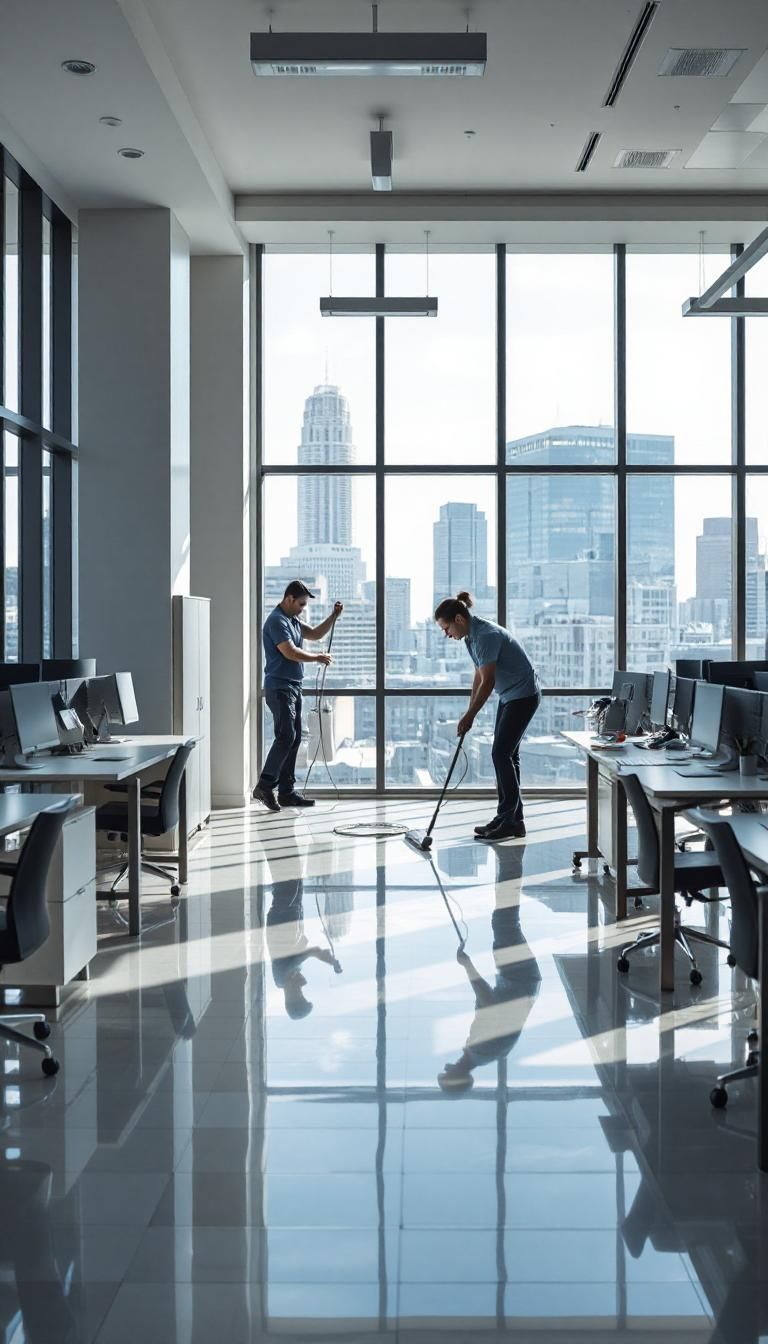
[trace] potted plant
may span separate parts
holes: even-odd
[[[741,776],[753,776],[757,774],[757,767],[758,759],[755,749],[756,744],[754,739],[736,737],[734,741],[739,757],[739,768]]]

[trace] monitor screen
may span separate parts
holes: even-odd
[[[719,747],[725,689],[722,684],[697,682],[690,737],[692,743],[714,753]]]
[[[632,694],[627,708],[626,723],[626,732],[631,735],[639,730],[642,720],[649,710],[648,687],[649,678],[647,674],[619,670],[614,672],[612,693],[623,698],[628,698],[626,692],[621,689],[628,686],[632,686]]]
[[[137,722],[139,717],[131,672],[115,673],[117,696],[121,713],[120,722],[125,725]]]
[[[654,672],[650,711],[650,717],[653,728],[666,728],[670,686],[670,674],[669,670]]]
[[[41,663],[0,663],[0,689],[8,689],[11,685],[15,685],[32,682],[39,682],[41,678]]]
[[[734,746],[736,738],[756,742],[761,735],[762,697],[759,691],[725,686],[721,733],[723,738],[727,739],[729,746]]]
[[[96,676],[96,658],[91,658],[73,659],[55,659],[43,660],[42,667],[42,680],[63,680],[73,678],[87,678]]]
[[[9,687],[20,751],[25,754],[59,745],[59,735],[52,700],[50,687],[47,683],[37,682]]]
[[[755,686],[758,691],[763,692],[768,692],[768,672],[763,672],[757,671],[754,676]]]
[[[676,682],[674,705],[674,717],[675,725],[678,731],[687,735],[689,733],[697,683],[694,679],[678,675]]]

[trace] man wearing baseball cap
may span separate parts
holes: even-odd
[[[302,686],[305,663],[319,663],[327,666],[333,661],[330,653],[305,653],[303,640],[321,640],[344,609],[338,601],[330,615],[315,628],[303,624],[301,618],[308,601],[316,597],[301,580],[294,580],[288,584],[282,600],[269,615],[263,626],[263,637],[265,660],[265,698],[274,721],[274,739],[252,796],[275,813],[285,806],[313,806],[315,801],[298,794],[295,787],[295,766],[302,735]]]

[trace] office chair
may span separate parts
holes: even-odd
[[[634,815],[637,831],[638,855],[638,874],[648,894],[660,892],[660,854],[658,836],[653,812],[637,775],[627,774],[619,777]],[[675,891],[681,893],[689,907],[694,899],[710,904],[710,898],[703,896],[703,889],[724,886],[723,873],[710,851],[675,853],[674,858]],[[692,984],[699,985],[702,979],[691,944],[695,940],[727,949],[729,965],[735,965],[729,945],[698,929],[683,925],[676,910],[675,921],[675,941],[683,950],[691,963],[690,978]],[[629,971],[629,954],[660,943],[660,928],[642,933],[635,941],[622,947],[617,965],[620,972]]]
[[[164,779],[147,784],[141,788],[140,828],[142,837],[160,837],[173,830],[179,823],[179,797],[182,780],[188,759],[195,745],[193,738],[177,749]],[[126,843],[128,836],[128,803],[114,801],[96,809],[96,830],[107,833],[110,839],[120,838]],[[172,881],[171,896],[176,897],[180,894],[178,874],[168,867],[151,861],[142,855],[141,864],[142,870]],[[127,861],[121,867],[110,888],[110,896],[114,897],[118,886],[128,872],[129,865]],[[107,791],[119,793],[128,791],[125,785],[107,785]]]
[[[0,911],[0,967],[22,963],[40,949],[48,938],[50,928],[46,892],[46,886],[50,864],[66,818],[76,805],[67,801],[39,814],[32,826],[16,863],[0,862],[0,875],[11,877],[10,891],[2,899],[5,905]],[[0,1014],[0,1036],[43,1053],[42,1070],[47,1077],[56,1074],[60,1066],[45,1042],[51,1032],[44,1013],[11,1012]],[[9,1019],[16,1022],[32,1023],[34,1040],[8,1024]]]
[[[731,949],[735,963],[749,979],[757,981],[759,970],[758,900],[768,898],[768,887],[760,886],[754,879],[728,819],[711,820],[699,811],[696,818],[713,843],[725,884],[730,894],[732,915],[731,934]],[[726,1084],[757,1076],[759,1069],[759,1050],[750,1048],[744,1067],[720,1075],[710,1094],[710,1101],[715,1108],[724,1108],[728,1101]],[[757,1043],[757,1033],[753,1029],[746,1038],[751,1047]]]

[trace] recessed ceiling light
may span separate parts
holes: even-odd
[[[96,68],[95,64],[86,60],[72,58],[66,60],[61,63],[63,69],[72,74],[81,76],[91,74],[95,72]]]
[[[111,127],[116,127],[122,125],[122,119],[116,116],[108,115],[104,115],[99,118],[99,123]]]
[[[119,149],[117,152],[119,156],[129,159],[138,159],[144,156],[144,151],[137,148],[125,147]]]

